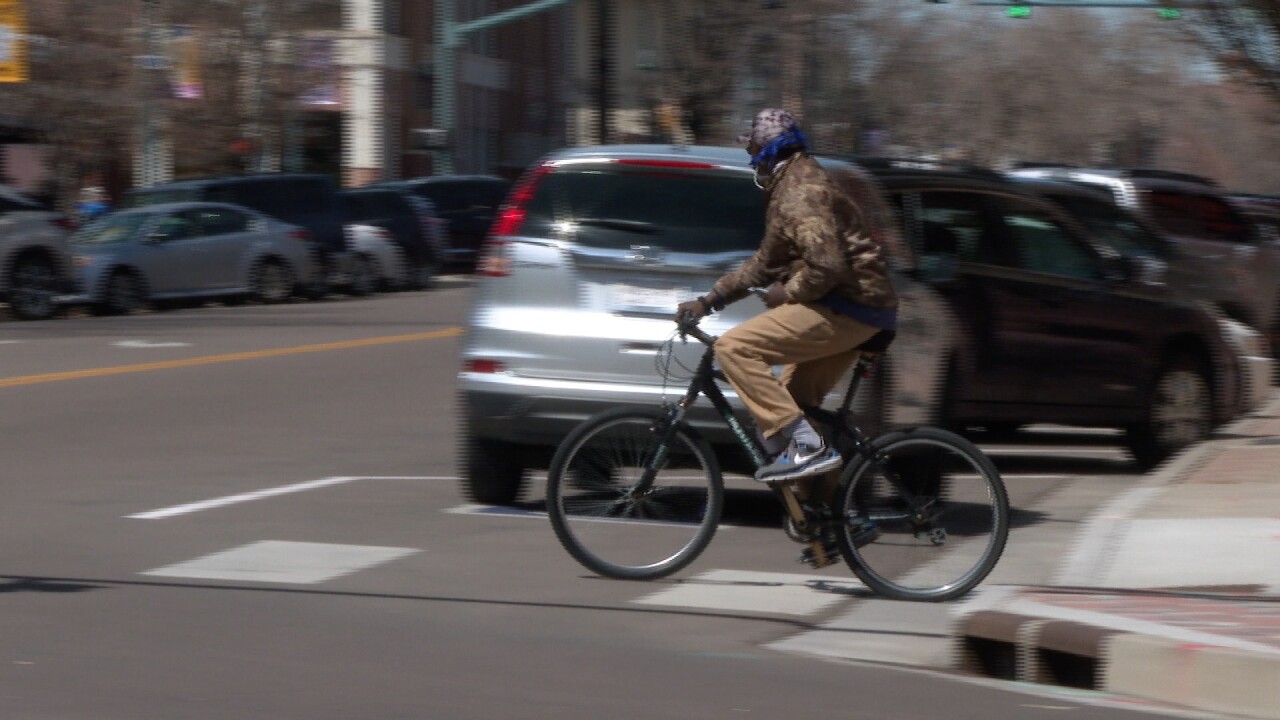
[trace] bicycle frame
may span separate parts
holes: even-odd
[[[740,446],[748,452],[757,469],[770,461],[757,435],[743,426],[716,381],[725,381],[723,373],[714,367],[714,345],[717,338],[704,332],[693,323],[679,323],[681,336],[692,336],[703,343],[706,348],[684,395],[672,409],[663,428],[664,434],[656,445],[655,455],[647,462],[641,478],[631,492],[639,494],[647,491],[658,471],[666,461],[665,452],[674,430],[700,395],[707,398],[733,433]],[[836,412],[817,407],[803,407],[805,413],[816,420],[836,436],[835,441],[877,467],[907,505],[908,511],[881,519],[910,519],[919,524],[928,523],[927,505],[922,505],[898,475],[877,458],[865,433],[857,426],[844,421],[862,379],[871,373],[879,354],[862,354],[853,367],[854,375]],[[790,483],[771,486],[781,497],[797,527],[804,527],[809,521]]]

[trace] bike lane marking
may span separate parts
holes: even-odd
[[[162,519],[187,514],[288,494],[348,483],[360,480],[456,480],[456,477],[448,476],[337,476],[269,488],[199,501],[127,515],[126,519]]]
[[[0,389],[44,383],[200,366],[231,362],[278,357],[308,353],[368,347],[388,344],[454,337],[463,334],[464,329],[460,327],[452,327],[439,330],[403,335],[374,337],[370,338],[233,353],[201,356],[174,360],[85,369],[80,370],[0,378]]]

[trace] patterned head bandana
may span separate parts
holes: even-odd
[[[782,149],[796,145],[802,149],[808,149],[807,140],[790,112],[779,108],[769,108],[761,111],[755,116],[750,131],[738,137],[738,142],[748,144],[749,150],[756,147],[757,151],[750,162],[753,167],[771,160]]]

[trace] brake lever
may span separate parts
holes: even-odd
[[[678,327],[677,332],[681,339],[682,344],[687,344],[687,340],[689,333],[690,327],[697,327],[698,319],[692,313],[686,312],[677,318],[676,322]]]

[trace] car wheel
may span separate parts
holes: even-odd
[[[520,459],[520,453],[512,446],[498,442],[473,439],[468,443],[466,462],[462,475],[463,494],[474,502],[495,505],[512,505],[518,500],[523,484],[525,469]]]
[[[94,308],[95,313],[101,315],[126,315],[142,308],[147,302],[146,291],[140,278],[132,272],[125,270],[117,270],[108,277],[100,300]]]
[[[1142,420],[1126,428],[1128,447],[1136,463],[1144,470],[1150,469],[1181,449],[1207,438],[1212,428],[1212,394],[1207,372],[1202,363],[1190,357],[1181,356],[1164,365],[1161,369],[1147,401]]]
[[[348,293],[353,296],[365,296],[375,293],[379,287],[380,278],[376,262],[367,255],[359,254],[352,259],[350,272],[351,276]]]
[[[283,264],[275,260],[264,260],[255,267],[250,280],[250,294],[256,301],[266,304],[277,304],[288,300],[293,291],[293,282],[291,273]]]
[[[57,276],[54,266],[45,258],[26,258],[18,261],[11,273],[9,280],[10,291],[9,304],[11,312],[18,318],[24,320],[36,320],[47,319],[57,314],[59,307],[55,300],[57,293]]]

